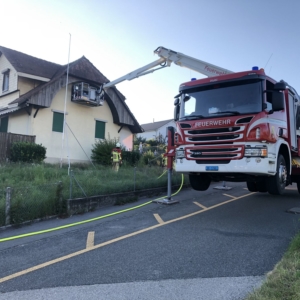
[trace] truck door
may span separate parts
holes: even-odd
[[[295,151],[297,150],[297,129],[300,134],[299,125],[300,124],[296,124],[296,121],[298,117],[299,119],[300,110],[299,112],[299,107],[297,104],[296,100],[293,96],[293,95],[289,93],[289,98],[288,96],[289,102],[289,112],[290,110],[289,117],[290,137],[291,145],[291,149]]]

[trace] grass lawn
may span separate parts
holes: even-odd
[[[1,164],[0,171],[0,226],[5,226],[5,208],[7,188],[11,188],[11,205],[10,209],[11,217],[11,224],[19,224],[29,220],[37,219],[55,215],[62,213],[66,208],[66,200],[69,199],[134,191],[167,186],[167,174],[161,176],[164,172],[163,168],[157,166],[121,167],[118,172],[114,172],[111,167],[79,165],[65,166],[46,164],[29,164],[19,163],[11,164]],[[172,178],[172,185],[179,185],[182,179],[181,175],[174,172]]]
[[[291,243],[288,250],[284,255],[281,261],[275,266],[274,270],[267,275],[267,279],[260,288],[251,294],[246,300],[300,300],[300,234],[298,234]]]

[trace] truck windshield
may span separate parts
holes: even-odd
[[[203,118],[220,116],[225,115],[235,115],[253,113],[257,113],[262,111],[263,94],[262,93],[262,80],[258,79],[242,80],[212,84],[185,90],[182,97],[180,107],[180,120],[189,119],[196,119],[196,117]]]

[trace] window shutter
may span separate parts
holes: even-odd
[[[63,125],[64,119],[64,115],[63,113],[53,112],[53,122],[52,131],[59,132],[63,132]]]
[[[0,132],[7,132],[8,128],[8,117],[4,117],[0,119]]]
[[[95,136],[96,137],[94,138],[105,139],[105,122],[97,121],[96,120]]]

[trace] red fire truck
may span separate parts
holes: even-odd
[[[277,82],[265,74],[264,70],[254,66],[250,71],[238,72],[233,72],[168,49],[159,46],[154,52],[161,58],[152,63],[103,86],[104,90],[124,80],[130,80],[173,64],[194,70],[209,77],[198,80],[194,79],[179,86],[179,93],[175,98],[174,118],[177,125],[174,135],[169,141],[169,156],[174,157],[176,164],[176,172],[189,174],[190,183],[193,189],[203,191],[208,189],[212,181],[246,182],[249,192],[268,192],[275,195],[284,194],[285,187],[295,182],[300,194],[300,98],[296,91],[283,80]]]

